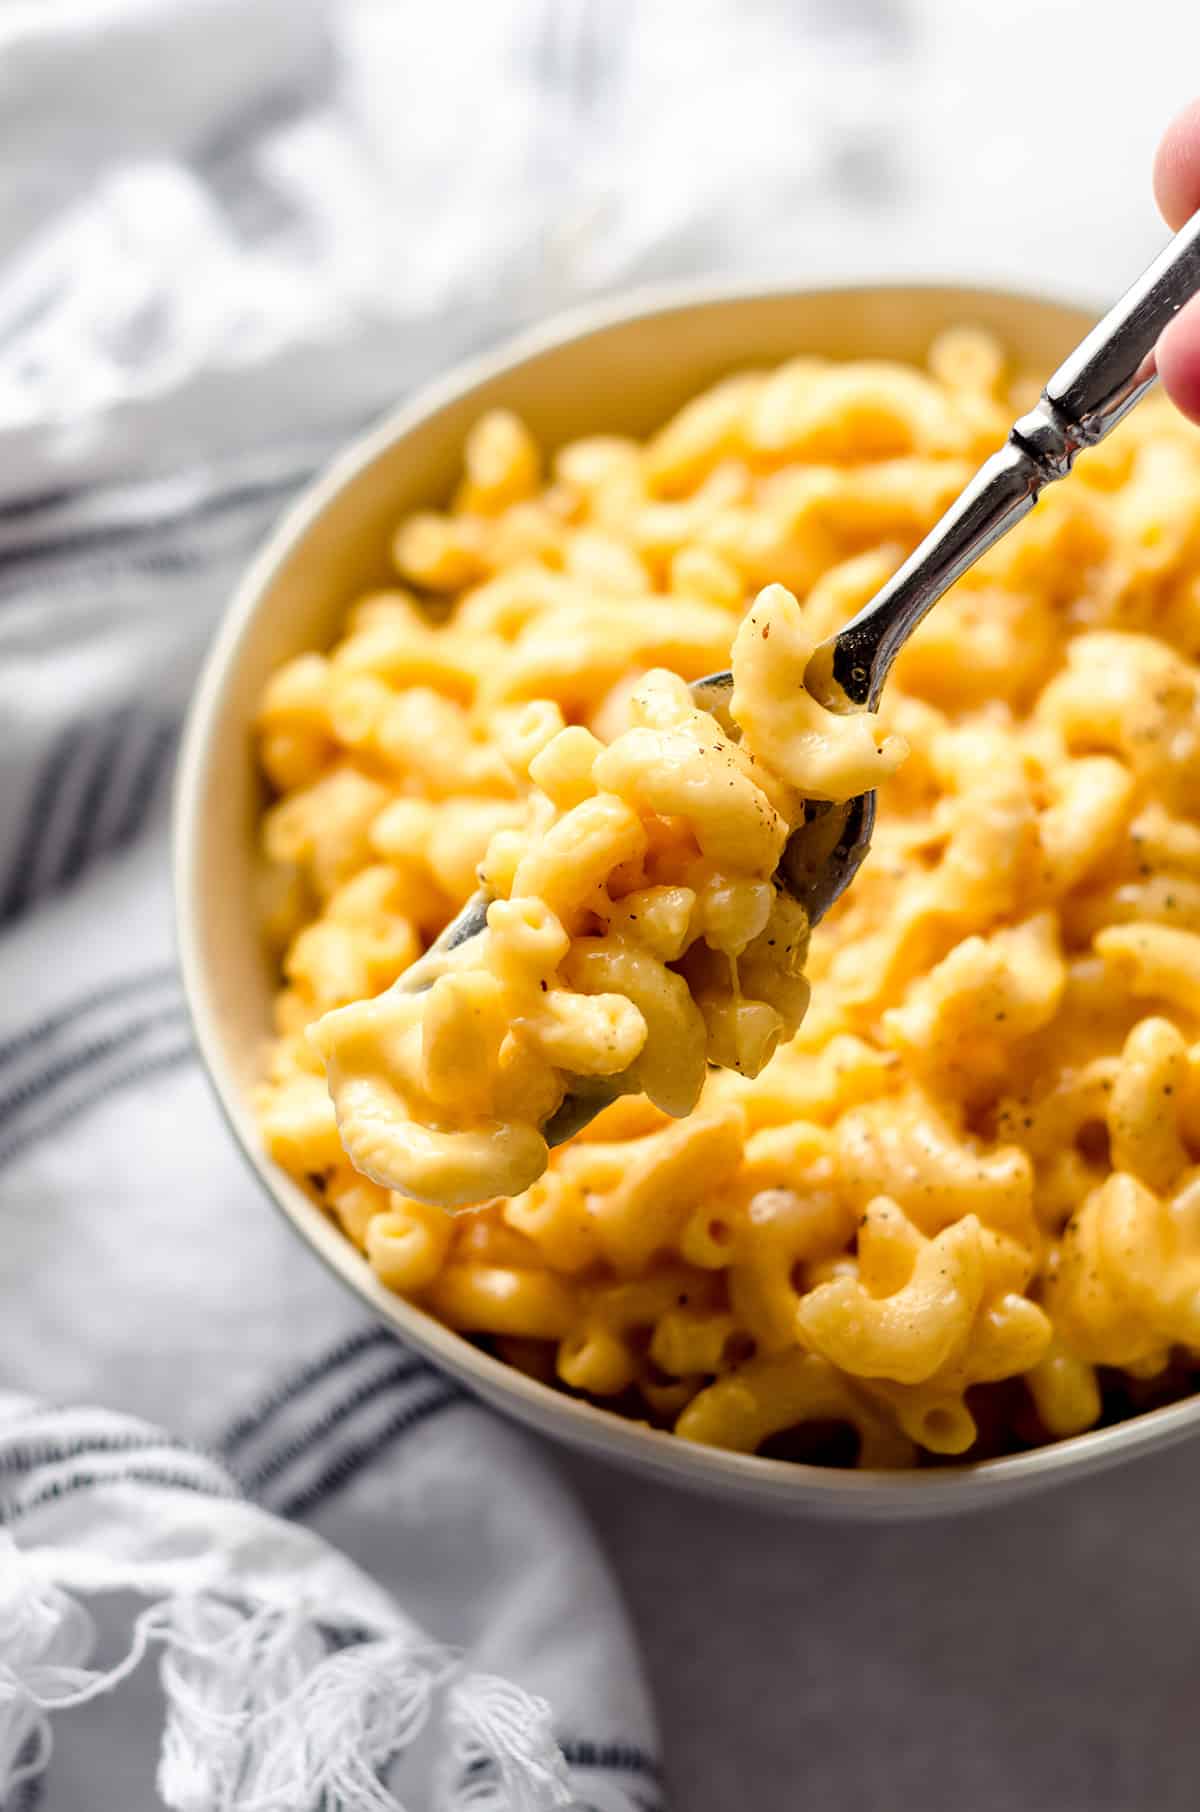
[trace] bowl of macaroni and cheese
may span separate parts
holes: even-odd
[[[687,1486],[828,1514],[896,1516],[983,1504],[1183,1437],[1200,1416],[1200,885],[1200,433],[1152,397],[939,603],[898,661],[877,717],[825,713],[801,684],[809,652],[862,606],[922,537],[1090,321],[1078,308],[1003,292],[927,285],[654,296],[580,316],[445,380],[356,443],[289,513],[244,580],[215,642],[191,711],[177,784],[176,873],[181,956],[198,1039],[225,1114],[265,1187],[304,1240],[402,1338],[484,1398],[553,1436]],[[865,789],[878,788],[878,827],[862,873],[817,926],[779,879],[779,863]],[[481,885],[490,904],[478,938],[425,954]],[[708,712],[690,684],[732,666],[733,691]]]

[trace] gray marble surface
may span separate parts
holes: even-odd
[[[1153,1812],[1194,1812],[1200,1792],[1200,1719],[1197,1715],[1200,1591],[1195,1532],[1200,1488],[1200,1447],[1195,1442],[1097,1478],[966,1517],[892,1526],[835,1524],[731,1508],[573,1457],[564,1462],[601,1535],[631,1605],[658,1704],[675,1812]]]

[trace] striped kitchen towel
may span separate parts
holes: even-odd
[[[192,1449],[146,1422],[99,1409],[49,1409],[28,1398],[0,1393],[0,1802],[15,1812],[165,1806],[198,1812],[396,1812],[400,1807],[656,1812],[662,1803],[658,1768],[645,1743],[589,1736],[613,1702],[613,1669],[636,1697],[636,1665],[613,1618],[610,1588],[568,1506],[513,1436],[382,1334],[362,1332],[313,1361],[229,1428],[224,1455]],[[348,1429],[354,1400],[376,1406],[373,1428]],[[512,1672],[544,1675],[553,1700],[512,1682]],[[231,1468],[241,1458],[249,1494]]]
[[[597,1812],[661,1812],[653,1716],[623,1608],[592,1536],[543,1451],[366,1319],[263,1201],[234,1151],[199,1070],[171,949],[165,810],[174,735],[205,627],[285,488],[272,479],[99,531],[60,505],[24,514],[27,540],[0,568],[0,713],[19,732],[0,739],[0,844],[5,923],[0,932],[0,1393],[0,1467],[0,1805],[60,1812],[138,1812],[159,1804],[195,1812],[351,1812],[352,1808],[593,1806]]]
[[[0,136],[6,179],[0,222],[0,1806],[49,1812],[383,1812],[387,1809],[593,1807],[598,1812],[662,1812],[653,1715],[624,1609],[592,1535],[544,1449],[482,1408],[366,1317],[273,1214],[244,1170],[200,1074],[173,958],[165,814],[176,737],[200,657],[238,572],[288,498],[347,431],[428,361],[457,351],[432,275],[364,259],[385,198],[418,193],[364,154],[363,124],[339,87],[332,7],[259,0],[65,0],[0,16]],[[463,178],[453,258],[444,183],[427,245],[465,292],[479,292],[483,193],[502,173],[492,156]],[[504,171],[520,163],[531,95],[517,82]],[[415,8],[405,30],[450,43],[442,15]]]

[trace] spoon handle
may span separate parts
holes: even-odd
[[[1032,508],[1044,486],[1068,474],[1079,451],[1100,441],[1142,397],[1156,378],[1155,347],[1163,329],[1200,287],[1200,215],[1198,211],[1049,379],[1036,406],[1015,423],[1004,446],[988,460],[907,561],[848,624],[814,652],[805,679],[810,691],[832,709],[874,708],[893,660],[915,628],[945,591]]]

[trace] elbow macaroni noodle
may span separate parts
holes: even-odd
[[[700,1099],[708,1062],[755,1077],[781,1041],[795,1034],[809,997],[802,971],[810,931],[802,908],[772,880],[789,835],[801,824],[806,797],[840,800],[869,789],[903,752],[896,737],[877,748],[874,717],[830,714],[804,691],[803,676],[811,650],[794,597],[778,586],[765,589],[738,629],[732,650],[734,737],[693,701],[682,678],[655,670],[628,697],[629,726],[607,744],[544,700],[526,706],[514,719],[513,784],[528,788],[524,827],[497,830],[478,869],[492,899],[484,932],[438,960],[437,977],[420,993],[399,985],[341,1007],[317,1021],[310,1037],[325,1060],[343,1146],[358,1169],[385,1188],[454,1208],[523,1192],[544,1173],[549,1155],[543,1129],[572,1085],[643,1094],[667,1115],[685,1117]]]
[[[821,714],[799,684],[808,651],[862,605],[930,526],[1026,400],[991,340],[964,328],[936,341],[926,369],[808,359],[730,379],[688,404],[646,444],[602,434],[543,457],[522,423],[496,412],[472,430],[452,507],[407,518],[393,544],[401,585],[355,604],[333,649],[293,659],[269,683],[259,717],[261,763],[276,797],[263,818],[263,921],[283,972],[259,1116],[270,1152],[328,1207],[386,1284],[527,1372],[689,1438],[747,1452],[885,1467],[1012,1452],[1181,1395],[1200,1366],[1200,437],[1158,399],[1144,405],[938,606],[900,658],[875,723]],[[812,934],[768,880],[803,798],[842,798],[873,785],[911,748],[882,794],[874,847],[853,888]],[[389,990],[471,894],[481,872],[495,898],[485,936],[423,996]],[[573,1078],[612,1080],[627,1091],[549,1159],[540,1131]],[[684,683],[730,663],[740,739],[691,705]],[[456,1218],[386,1184],[478,1204]]]

